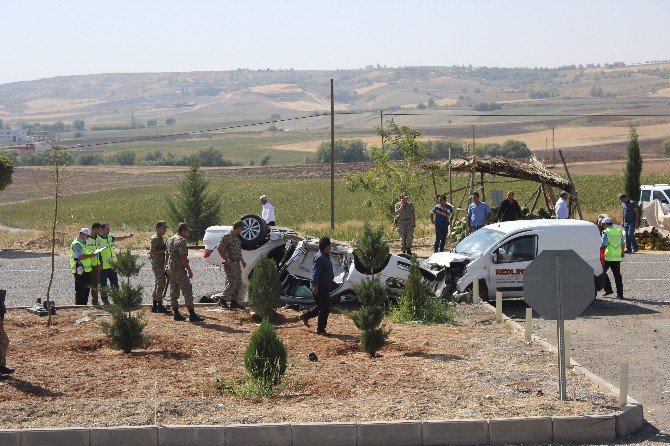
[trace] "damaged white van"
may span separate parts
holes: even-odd
[[[604,285],[604,278],[600,255],[601,237],[596,225],[590,222],[570,219],[562,220],[545,220],[524,220],[491,224],[469,235],[460,242],[452,252],[436,253],[421,263],[424,267],[445,272],[445,292],[460,292],[471,291],[473,282],[478,279],[481,299],[494,299],[497,291],[502,292],[503,297],[523,297],[523,273],[527,266],[544,250],[573,250],[593,268],[596,290],[601,290]]]

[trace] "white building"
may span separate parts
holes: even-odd
[[[0,129],[0,142],[11,142],[9,143],[18,142],[26,142],[26,133],[21,127],[17,126],[12,126],[14,127]]]

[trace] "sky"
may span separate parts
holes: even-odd
[[[433,0],[248,0],[242,1],[220,0],[117,0],[113,1],[47,0],[3,0],[2,5],[2,62],[0,66],[0,84],[4,83],[65,75],[117,72],[156,72],[272,68],[317,69],[358,68],[378,64],[391,67],[420,65],[443,66],[459,65],[519,67],[540,67],[621,61],[628,63],[670,59],[670,1],[660,0]]]

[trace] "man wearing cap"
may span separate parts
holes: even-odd
[[[400,201],[395,204],[396,225],[401,239],[401,251],[410,255],[413,241],[414,230],[416,225],[415,210],[413,204],[409,202],[409,194],[405,193],[400,195]]]
[[[614,226],[610,217],[605,217],[602,222],[605,228],[602,234],[602,245],[605,249],[605,262],[603,272],[605,275],[610,268],[615,280],[617,296],[620,299],[624,299],[622,278],[620,270],[620,265],[624,257],[624,248],[625,244],[622,230]],[[605,285],[605,295],[610,295],[613,291],[611,287],[611,283],[608,279]]]
[[[468,231],[469,234],[487,225],[493,216],[492,211],[488,204],[480,200],[479,192],[474,192],[471,198],[472,202],[468,205],[466,222]]]
[[[156,223],[156,233],[151,237],[149,254],[153,273],[155,278],[155,284],[152,296],[152,313],[171,313],[164,307],[163,300],[166,284],[166,255],[167,249],[164,236],[169,226],[166,222],[161,220]]]
[[[266,222],[270,226],[275,226],[275,213],[273,205],[269,201],[267,195],[262,195],[259,199],[262,206],[262,217]]]
[[[189,312],[189,322],[200,322],[204,320],[194,312],[194,303],[192,287],[190,280],[193,276],[189,263],[186,239],[189,235],[190,229],[186,223],[179,223],[177,234],[169,238],[166,244],[167,254],[167,272],[170,283],[170,296],[172,309],[174,314],[173,317],[175,321],[184,321],[185,317],[180,314],[178,302],[180,291],[184,298],[185,304]]]
[[[562,191],[559,198],[555,204],[555,213],[556,219],[569,219],[569,206],[567,200],[569,194],[565,191]]]
[[[241,269],[247,267],[243,259],[239,236],[244,228],[243,222],[238,220],[233,225],[231,231],[223,236],[217,247],[217,251],[222,258],[226,275],[226,285],[224,289],[223,294],[219,301],[219,306],[228,307],[226,301],[230,301],[230,308],[244,308],[242,300],[239,295],[242,287],[242,282]],[[240,262],[242,266],[240,269]]]
[[[622,204],[622,219],[625,236],[625,241],[626,253],[631,253],[639,251],[639,246],[635,237],[635,232],[639,219],[639,211],[638,202],[630,200],[626,193],[621,193],[618,198]]]
[[[103,287],[106,287],[108,283],[115,288],[119,289],[118,276],[115,270],[111,267],[111,262],[116,259],[114,248],[114,242],[124,240],[134,236],[133,232],[125,236],[114,236],[110,235],[111,226],[108,222],[101,225],[101,231],[98,237],[98,244],[100,248],[104,248],[100,254],[101,263],[101,267],[99,285],[101,288],[101,294],[103,305],[110,305],[105,291]]]
[[[75,305],[87,305],[91,285],[92,259],[98,255],[91,252],[86,242],[91,235],[91,230],[87,228],[83,228],[79,231],[79,235],[75,238],[71,244],[70,255],[70,262],[71,272],[73,273],[75,282]]]
[[[92,270],[91,273],[91,289],[92,305],[99,305],[98,287],[101,268],[100,256],[97,255],[91,259]],[[98,239],[98,235],[101,230],[102,225],[98,222],[94,222],[91,227],[91,236],[86,241],[87,248],[92,252],[99,248]]]

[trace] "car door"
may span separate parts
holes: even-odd
[[[519,297],[523,295],[523,273],[526,267],[537,257],[538,239],[537,235],[531,234],[518,236],[505,242],[494,251],[493,256],[493,263],[489,273],[489,285],[496,291],[501,291],[505,297]]]

